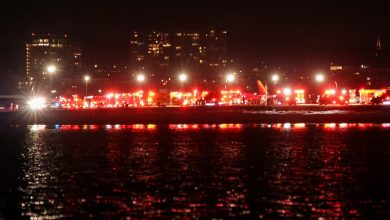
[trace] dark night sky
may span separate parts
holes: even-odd
[[[313,62],[326,63],[337,60],[351,62],[373,52],[376,36],[381,35],[385,50],[390,39],[390,16],[387,12],[389,8],[383,3],[354,3],[350,1],[306,1],[220,1],[190,1],[145,1],[138,3],[108,1],[104,4],[87,2],[81,3],[61,1],[22,3],[7,6],[3,5],[0,10],[1,33],[0,40],[0,75],[23,74],[24,68],[24,44],[30,33],[39,33],[68,34],[77,42],[81,44],[84,54],[96,62],[115,65],[124,65],[128,59],[128,33],[134,29],[162,29],[180,27],[188,28],[202,26],[212,26],[227,29],[229,33],[229,48],[231,54],[243,60],[263,60],[286,66],[290,64],[299,65],[309,59]]]

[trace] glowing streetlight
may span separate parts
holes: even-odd
[[[88,96],[88,82],[90,81],[90,77],[91,76],[88,75],[84,76],[85,85],[86,91],[85,97],[86,96]]]
[[[136,80],[140,83],[144,82],[145,80],[145,76],[143,74],[139,74],[136,76]]]
[[[277,81],[279,81],[279,75],[277,74],[273,74],[271,77],[272,80],[276,85]]]
[[[56,66],[52,65],[49,65],[47,68],[48,73],[51,74],[55,72],[56,72],[57,69]]]
[[[179,81],[182,83],[186,81],[187,81],[188,77],[185,73],[181,73],[180,75],[179,73]]]
[[[49,83],[50,91],[52,91],[52,74],[54,74],[57,70],[56,66],[52,65],[50,65],[47,67],[47,71],[49,75]]]
[[[315,78],[317,82],[323,82],[325,79],[324,75],[320,73],[316,75]]]
[[[235,81],[235,77],[234,73],[228,73],[226,76],[226,82],[228,83],[230,84]],[[225,84],[225,90],[227,86],[226,87],[226,83]]]
[[[187,82],[188,77],[185,73],[180,73],[182,74],[179,74],[178,78],[180,82],[180,86],[182,90],[183,84],[186,80]]]
[[[234,81],[235,79],[235,77],[233,73],[230,73],[226,75],[226,81],[230,83]]]

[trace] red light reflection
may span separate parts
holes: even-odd
[[[298,123],[294,124],[293,129],[294,127],[294,130],[304,129],[306,127],[305,123]]]
[[[218,126],[221,130],[234,129],[242,129],[243,127],[243,125],[241,124],[219,124]]]

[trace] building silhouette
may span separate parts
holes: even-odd
[[[26,44],[26,81],[19,83],[19,89],[28,88],[46,90],[56,90],[60,89],[60,85],[65,86],[66,82],[75,78],[78,77],[81,72],[82,65],[81,58],[81,49],[71,44],[67,35],[62,36],[62,37],[49,34],[39,35],[32,34],[29,40]],[[51,89],[49,84],[54,85]]]
[[[223,30],[208,29],[206,30],[179,30],[168,32],[155,31],[147,32],[133,31],[130,36],[130,71],[134,72],[141,71],[147,72],[159,79],[169,77],[172,73],[181,71],[192,72],[196,72],[198,78],[210,77],[210,73],[214,73],[228,67],[232,60],[228,59],[227,46],[227,31]]]

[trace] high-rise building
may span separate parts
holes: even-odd
[[[50,34],[37,36],[33,33],[28,43],[26,43],[26,74],[27,80],[24,85],[50,89],[52,81],[57,82],[61,80],[71,79],[77,77],[81,70],[81,49],[70,44],[66,35],[62,37],[58,37]]]
[[[206,52],[207,48],[205,44],[205,42],[200,33],[196,32],[184,31],[183,32],[179,32],[175,33],[174,41],[175,47],[175,52],[174,56],[176,60],[176,62],[180,63],[193,62],[197,63],[204,64],[206,57]]]
[[[184,30],[172,32],[159,32],[155,31],[148,33],[141,33],[137,31],[133,32],[130,37],[130,70],[135,71],[141,69],[145,69],[160,73],[165,71],[172,72],[180,68],[188,67],[208,72],[227,67],[231,61],[227,55],[227,31],[220,30],[209,29],[205,31]]]
[[[170,34],[168,33],[157,32],[153,32],[148,34],[147,37],[147,58],[148,64],[151,65],[155,64],[160,67],[165,67],[169,66],[169,64],[171,57],[171,47]]]
[[[142,34],[136,31],[134,31],[130,36],[130,62],[133,66],[134,69],[143,68],[141,67],[145,65],[145,61],[146,55],[144,52],[145,51],[147,46],[146,43],[146,42]]]
[[[222,31],[210,30],[208,34],[207,32],[205,35],[207,41],[208,51],[208,60],[209,66],[220,67],[225,67],[228,65],[229,61],[227,55],[227,31],[223,30]]]
[[[148,68],[165,67],[169,66],[169,64],[171,57],[171,46],[170,35],[169,33],[159,32],[154,31],[150,33],[146,34],[135,31],[131,34],[130,39],[130,61],[133,69],[143,69],[146,65]]]

